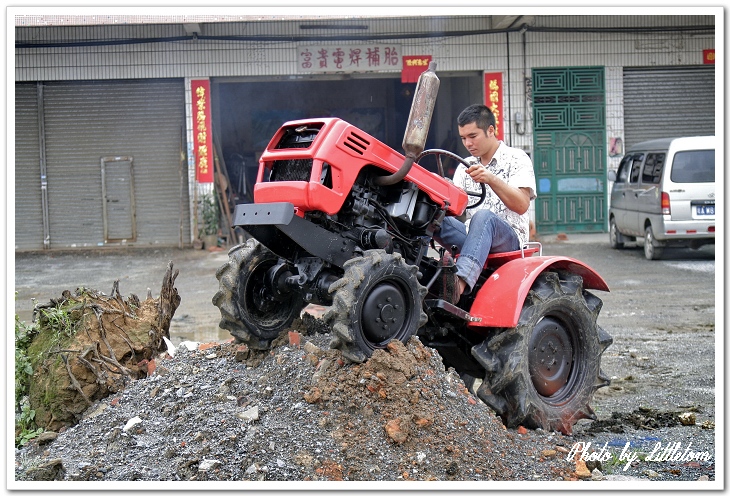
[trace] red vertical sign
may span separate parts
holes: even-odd
[[[191,80],[193,126],[194,148],[196,168],[196,178],[199,183],[209,183],[213,182],[213,164],[214,156],[213,154],[211,117],[210,106],[210,84],[209,80]]]
[[[495,117],[496,123],[495,129],[497,138],[503,141],[504,137],[503,108],[503,100],[502,73],[485,73],[484,77],[485,85],[485,105],[491,110]]]
[[[715,50],[713,49],[707,49],[703,50],[703,64],[715,64]]]
[[[403,56],[402,61],[403,65],[402,70],[401,83],[417,83],[421,74],[427,70],[429,65],[432,60],[432,55],[424,55],[422,56]]]

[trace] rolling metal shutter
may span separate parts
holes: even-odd
[[[41,194],[41,179],[39,133],[37,83],[15,84],[15,250],[37,250],[43,248],[43,218]]]
[[[648,68],[625,68],[623,76],[625,143],[626,148],[643,141],[658,138],[680,136],[715,135],[715,78],[714,65],[701,66]]]
[[[134,207],[132,221],[136,223],[136,240],[130,240],[136,245],[158,245],[175,246],[190,239],[186,169],[182,169],[184,114],[184,85],[182,80],[132,80],[46,83],[44,87],[44,107],[51,248],[101,246],[105,244],[101,165],[104,158],[130,157],[132,161]]]

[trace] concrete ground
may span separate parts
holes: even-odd
[[[218,282],[215,276],[216,270],[228,260],[227,250],[213,252],[191,249],[161,248],[129,248],[125,249],[111,249],[14,253],[9,254],[8,267],[8,284],[14,281],[14,287],[8,287],[8,298],[15,298],[14,304],[15,312],[23,322],[31,322],[34,303],[46,303],[52,298],[58,298],[65,289],[73,291],[80,286],[110,293],[115,279],[120,281],[119,287],[123,297],[133,293],[144,300],[149,287],[154,298],[158,296],[168,262],[172,261],[174,267],[180,271],[175,283],[182,301],[171,324],[170,335],[174,344],[187,340],[203,342],[224,340],[230,338],[229,332],[218,328],[220,312],[210,301],[218,288]],[[544,244],[569,243],[608,244],[608,235],[604,233],[570,234],[564,239],[555,235],[543,236],[541,240]],[[314,307],[311,313],[320,313]]]

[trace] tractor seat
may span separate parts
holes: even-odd
[[[507,252],[490,253],[485,264],[485,268],[493,268],[501,266],[510,261],[520,258],[525,258],[531,256],[537,252],[540,257],[542,254],[542,245],[538,242],[528,242],[519,250]]]

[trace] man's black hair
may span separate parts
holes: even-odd
[[[457,121],[458,126],[461,127],[471,123],[476,123],[477,127],[484,130],[486,135],[489,126],[494,126],[496,129],[496,120],[493,113],[491,111],[487,106],[480,104],[473,104],[463,110],[458,116]]]

